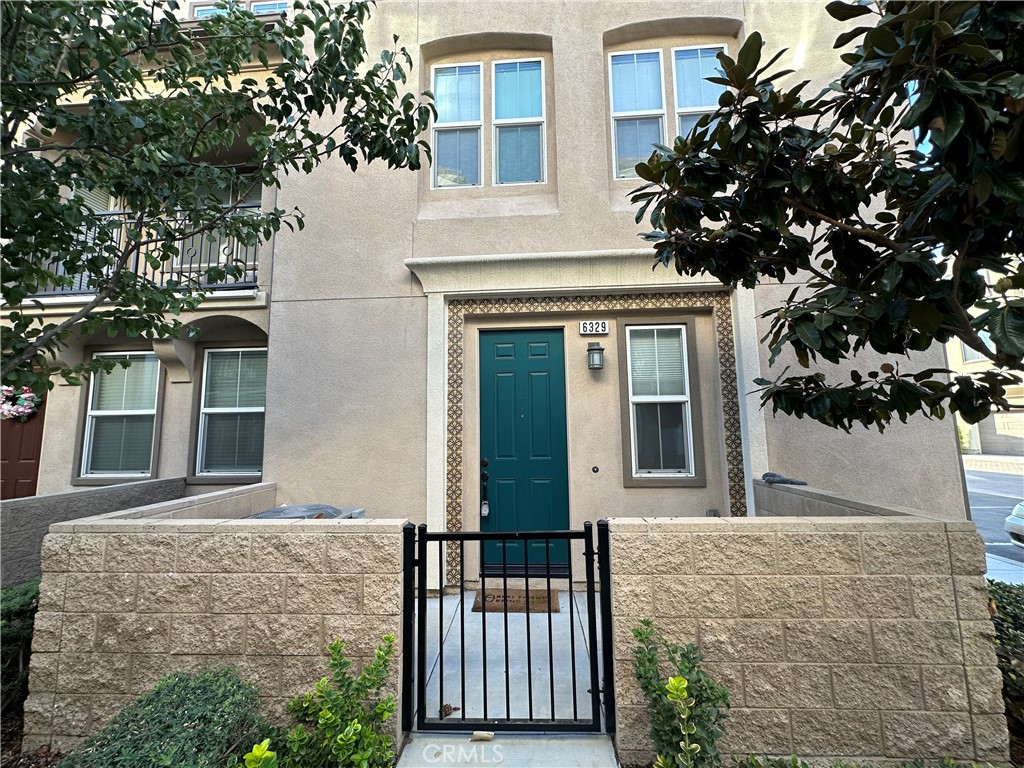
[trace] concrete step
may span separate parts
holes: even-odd
[[[598,734],[543,734],[495,733],[491,741],[471,741],[472,733],[421,732],[412,734],[405,744],[396,768],[446,768],[452,766],[496,767],[505,768],[618,768],[611,737]]]

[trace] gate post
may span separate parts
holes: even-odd
[[[600,583],[601,622],[603,674],[602,686],[604,693],[605,721],[607,732],[613,735],[616,731],[615,697],[614,684],[614,665],[612,613],[611,578],[611,561],[610,531],[607,519],[597,521],[598,541],[598,572]]]
[[[416,571],[415,548],[415,527],[410,521],[403,526],[402,561],[403,566],[402,575],[403,584],[402,593],[402,679],[401,702],[401,727],[403,732],[411,732],[413,721],[413,707],[415,608],[415,584],[414,580]]]

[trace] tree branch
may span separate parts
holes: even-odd
[[[32,360],[55,339],[84,319],[96,308],[106,301],[118,288],[122,273],[126,269],[129,257],[139,247],[128,242],[123,249],[114,265],[114,275],[105,287],[75,313],[60,323],[44,331],[16,355],[4,360],[0,377],[5,378],[23,364]],[[136,226],[140,229],[144,221],[140,215],[136,221]]]
[[[817,211],[801,201],[787,195],[783,195],[782,200],[789,205],[816,219],[868,241],[900,254],[906,250],[906,246],[891,239],[874,230],[856,227]]]

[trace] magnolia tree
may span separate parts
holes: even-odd
[[[369,58],[363,34],[371,2],[349,2],[336,6],[317,0],[296,0],[288,17],[256,17],[242,6],[220,3],[221,13],[196,21],[180,21],[177,0],[52,1],[2,4],[2,179],[3,385],[43,393],[56,374],[75,384],[83,374],[115,364],[106,357],[69,367],[59,362],[60,349],[74,335],[105,329],[111,335],[152,338],[182,335],[181,311],[197,308],[210,284],[243,277],[255,247],[285,226],[302,228],[303,212],[241,206],[289,172],[308,173],[327,158],[338,158],[354,170],[360,161],[383,160],[389,167],[416,169],[430,157],[427,145],[417,139],[433,114],[427,93],[420,98],[404,89],[411,58],[403,47]],[[39,293],[73,289],[84,291],[84,301],[71,315],[56,321],[37,311]],[[186,247],[220,252],[180,269]]]
[[[767,280],[801,282],[782,305],[767,312],[772,363],[787,348],[805,370],[818,358],[837,364],[868,348],[891,358],[873,371],[852,370],[847,381],[833,381],[820,372],[783,372],[773,381],[758,379],[764,405],[848,431],[855,422],[879,428],[917,412],[940,418],[952,410],[973,424],[996,410],[1015,408],[1007,399],[1007,388],[1021,384],[1024,345],[1024,4],[1017,2],[890,2],[827,5],[834,19],[869,21],[838,36],[836,48],[857,47],[839,58],[850,68],[818,96],[805,96],[805,83],[781,89],[775,82],[789,71],[771,72],[782,52],[762,64],[762,38],[751,33],[734,60],[720,53],[719,110],[699,120],[694,130],[635,168],[646,184],[633,193],[639,223],[648,215],[658,262],[687,275],[709,273],[726,285],[750,288]],[[906,370],[905,355],[956,339],[991,362],[990,371],[950,377],[945,369]]]

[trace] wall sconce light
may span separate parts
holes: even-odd
[[[604,366],[604,349],[599,342],[589,342],[587,350],[588,368],[591,370],[601,370]]]

